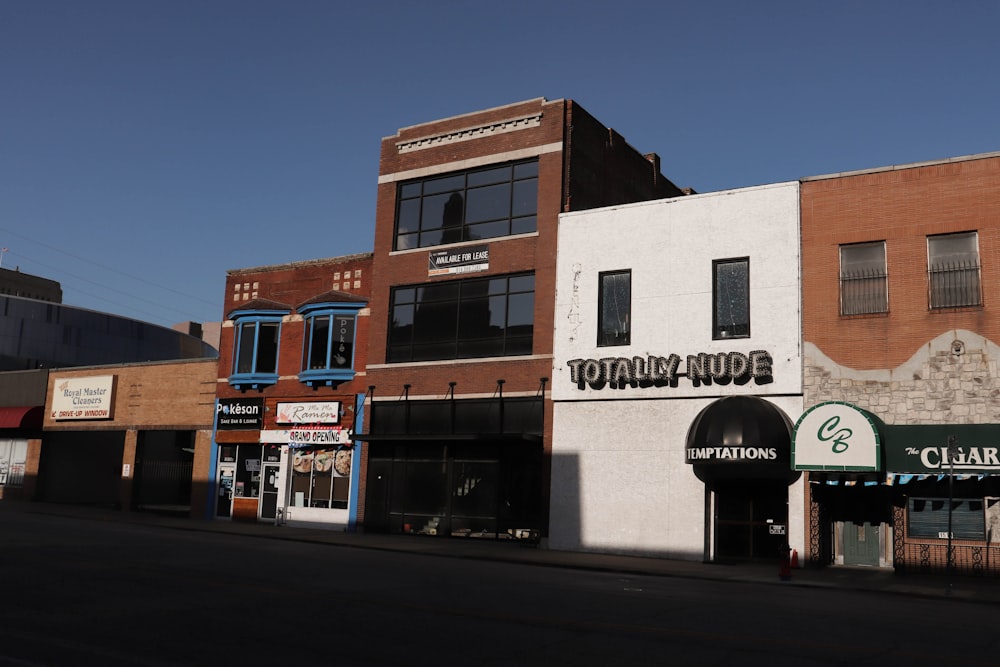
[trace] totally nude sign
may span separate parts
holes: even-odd
[[[772,357],[767,351],[752,351],[748,355],[739,352],[717,353],[701,353],[687,356],[683,371],[681,368],[682,358],[675,353],[665,357],[650,355],[646,357],[610,357],[598,359],[575,359],[568,361],[571,381],[583,390],[589,387],[595,390],[606,388],[616,389],[654,387],[677,387],[680,378],[686,377],[694,386],[731,383],[739,385],[753,381],[758,384],[766,384],[772,381]]]

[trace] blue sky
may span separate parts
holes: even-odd
[[[806,176],[1000,151],[1000,0],[755,1],[513,0],[497,3],[452,0],[339,2],[312,0],[0,0],[0,226],[1,266],[59,280],[66,303],[161,324],[222,320],[225,271],[233,269],[371,251],[380,141],[398,128],[527,99],[574,99],[638,150],[660,154],[665,175],[677,184],[704,192],[798,179]]]

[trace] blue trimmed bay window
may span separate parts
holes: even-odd
[[[234,312],[230,316],[235,322],[234,345],[234,362],[233,373],[229,378],[229,385],[242,389],[259,389],[276,383],[278,379],[278,356],[281,322],[285,312],[274,310],[247,310]]]
[[[361,302],[320,302],[303,305],[298,309],[304,320],[305,329],[304,336],[303,369],[299,374],[299,380],[310,387],[321,385],[334,386],[353,379],[355,375],[354,366],[358,312],[368,304]]]

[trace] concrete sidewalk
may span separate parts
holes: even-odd
[[[836,567],[792,569],[789,579],[779,577],[778,564],[751,564],[725,565],[659,558],[561,551],[504,541],[348,532],[225,520],[201,520],[141,512],[122,512],[114,509],[0,500],[0,511],[73,517],[88,520],[123,522],[169,529],[233,534],[264,539],[286,540],[353,548],[373,549],[440,557],[463,558],[640,575],[695,578],[719,581],[747,582],[777,585],[840,589],[947,599],[984,603],[1000,603],[1000,578],[955,575],[951,577],[913,573],[903,575],[875,568]]]

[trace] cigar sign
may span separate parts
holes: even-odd
[[[50,414],[52,420],[80,420],[109,419],[113,418],[113,411],[116,377],[115,375],[66,378],[56,378],[52,396]]]

